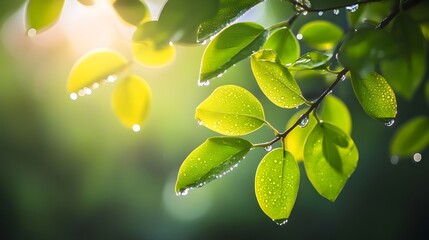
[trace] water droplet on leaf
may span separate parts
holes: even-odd
[[[389,127],[393,125],[395,121],[393,120],[395,119],[393,119],[389,121],[384,124]]]
[[[140,125],[139,124],[135,124],[132,126],[132,130],[135,132],[139,132],[141,129]]]
[[[288,221],[287,217],[286,219],[281,219],[273,220],[276,224],[280,226],[286,224]]]
[[[324,15],[323,14],[323,11],[319,11],[318,14],[320,16]]]
[[[346,75],[342,75],[341,77],[341,81],[344,81],[346,79]]]
[[[345,8],[351,12],[355,12],[357,9],[358,11],[359,5],[357,4],[349,6],[348,6]]]
[[[210,82],[208,81],[203,81],[199,80],[198,82],[198,86],[209,86],[210,84]]]
[[[301,34],[297,34],[296,37],[299,41],[300,40],[303,38],[303,35]]]
[[[177,192],[176,193],[177,196],[184,196],[188,194],[189,192],[189,188],[187,188],[182,190],[181,190]]]
[[[71,101],[72,100],[77,100],[78,96],[77,94],[73,92],[73,93],[70,94]]]
[[[335,15],[338,15],[340,11],[338,10],[340,9],[334,9],[333,12]]]
[[[267,146],[263,149],[266,149],[264,150],[268,152],[272,150],[272,145],[268,145],[270,146]]]
[[[419,162],[422,160],[422,156],[421,153],[415,153],[413,156],[413,158],[414,162],[418,163]]]
[[[302,14],[304,16],[308,14],[308,11],[303,11]]]

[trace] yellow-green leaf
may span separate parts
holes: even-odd
[[[333,49],[343,36],[343,32],[341,28],[334,24],[330,22],[323,20],[318,20],[307,23],[299,30],[299,34],[301,34],[303,41],[309,46],[315,49],[320,50],[329,50]]]
[[[261,161],[257,169],[255,179],[255,193],[259,205],[265,214],[278,224],[281,225],[287,222],[296,200],[299,187],[300,175],[299,168],[292,154],[280,148],[271,151]]]
[[[278,106],[284,108],[294,108],[306,102],[298,85],[293,77],[287,68],[281,64],[272,60],[272,56],[276,54],[271,50],[261,50],[251,56],[251,65],[252,71],[259,86],[268,99]],[[265,56],[271,56],[267,60]]]
[[[358,159],[358,151],[352,139],[339,128],[329,123],[322,122],[314,127],[307,139],[304,148],[304,164],[307,176],[312,184],[319,194],[331,201],[335,201],[348,179],[354,171],[357,165]]]
[[[118,15],[126,22],[132,25],[137,26],[142,23],[151,19],[150,13],[148,8],[145,3],[139,0],[116,0],[113,4],[113,6]]]
[[[246,140],[232,137],[213,137],[208,139],[201,145],[194,150],[186,157],[179,170],[175,190],[178,195],[186,195],[190,189],[201,187],[210,182],[221,177],[230,172],[236,167],[252,147],[252,144]]]
[[[271,35],[267,40],[263,47],[265,49],[270,49],[275,51],[279,57],[281,63],[285,64],[290,63],[296,60],[300,55],[300,48],[299,43],[295,36],[290,29],[286,28],[281,28],[283,29],[278,30]]]
[[[391,122],[396,116],[397,112],[397,106],[395,94],[385,79],[380,75],[375,72],[372,72],[365,77],[361,78],[359,74],[355,74],[352,70],[351,74],[353,89],[357,98],[365,112],[371,117],[381,121],[387,123]]]
[[[27,29],[29,35],[35,35],[36,33],[46,29],[56,22],[60,15],[64,4],[64,0],[29,0],[27,7],[26,15]]]
[[[261,104],[255,96],[245,89],[241,87],[232,85],[226,85],[215,89],[213,93],[197,107],[195,116],[200,124],[216,132],[226,135],[243,135],[254,131],[261,127],[264,124],[265,120],[263,108]]]
[[[78,0],[82,5],[89,6],[94,4],[94,0]]]
[[[346,134],[350,135],[352,130],[352,122],[350,113],[346,105],[338,98],[331,94],[326,97],[325,98],[321,106],[320,117],[324,122],[328,122],[336,126],[346,133]]]
[[[423,150],[429,146],[429,117],[425,116],[418,116],[403,124],[398,130],[395,134],[392,140],[390,147],[390,154],[395,156],[402,157],[408,157]]]
[[[132,53],[135,60],[139,63],[145,66],[150,67],[158,67],[163,66],[169,63],[174,59],[175,54],[175,50],[174,46],[166,45],[163,47],[158,47],[158,48],[154,45],[152,41],[149,40],[145,42],[136,42],[132,44]]]
[[[72,99],[75,99],[78,95],[81,96],[88,94],[84,90],[95,88],[105,81],[110,82],[114,81],[117,77],[128,65],[128,61],[121,55],[113,51],[104,49],[99,49],[90,52],[81,57],[74,65],[69,75],[68,79],[67,90],[71,95]]]
[[[148,114],[149,109],[151,100],[151,93],[149,85],[143,79],[138,76],[134,75],[129,76],[120,80],[117,84],[112,97],[112,107],[117,116],[123,125],[137,132],[139,131],[142,125]]]

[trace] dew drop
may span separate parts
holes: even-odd
[[[29,29],[27,32],[27,36],[31,38],[36,36],[37,34],[37,30],[33,28]]]
[[[85,93],[85,95],[91,95],[92,94],[92,90],[86,87],[83,89]]]
[[[201,42],[201,45],[205,45],[209,42],[206,40],[205,40]]]
[[[135,132],[139,132],[141,130],[141,126],[139,124],[135,124],[132,126],[132,130]]]
[[[344,81],[346,79],[346,75],[342,75],[341,77],[341,81]]]
[[[74,100],[72,101],[77,100],[78,96],[77,94],[73,92],[73,93],[70,94],[71,101],[72,100]]]
[[[399,157],[395,155],[393,156],[391,156],[390,160],[391,164],[395,165],[398,164],[399,160]]]
[[[299,127],[303,128],[307,126],[309,122],[309,120],[308,116],[306,116],[303,118],[302,119],[299,124]]]
[[[304,16],[306,16],[308,13],[308,11],[303,11],[302,14]]]
[[[355,12],[357,9],[358,11],[359,5],[357,4],[349,6],[348,6],[345,8],[351,12]]]
[[[277,225],[281,226],[287,223],[288,221],[288,219],[286,218],[284,219],[279,219],[273,220]]]
[[[174,43],[173,45],[173,42],[170,41],[169,44],[169,46],[173,47]]]
[[[303,38],[303,35],[301,34],[297,34],[296,37],[299,41],[300,40]]]
[[[203,121],[202,120],[198,120],[198,125],[201,125],[199,126],[203,125]]]
[[[85,92],[84,89],[82,89],[78,91],[78,95],[82,97],[83,96],[85,96]]]
[[[208,81],[203,81],[199,80],[198,82],[198,86],[209,86],[210,84],[210,82]]]
[[[395,121],[393,120],[395,119],[391,119],[391,120],[385,123],[385,125],[389,127],[393,125]]]
[[[340,9],[334,9],[333,12],[335,15],[338,15],[340,11],[338,10]]]
[[[185,188],[187,189],[180,190],[176,192],[176,195],[179,196],[184,196],[188,194],[189,192],[189,188]]]
[[[117,80],[117,76],[115,75],[109,75],[106,80],[108,80],[106,81],[112,83]]]
[[[323,14],[323,11],[319,11],[318,14],[320,16],[324,15]]]
[[[96,82],[94,83],[93,83],[92,87],[93,89],[97,89],[100,85],[100,84]]]
[[[270,146],[267,146],[263,149],[266,149],[264,150],[268,152],[272,150],[272,145],[268,145]]]
[[[414,162],[418,163],[419,162],[422,160],[422,156],[421,153],[415,153],[413,156],[413,158]]]

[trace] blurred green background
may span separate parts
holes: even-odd
[[[200,59],[204,48],[178,46],[174,61],[166,67],[151,69],[135,65],[134,69],[150,83],[153,95],[153,102],[149,118],[141,132],[135,133],[121,126],[110,107],[112,85],[106,85],[89,96],[72,101],[65,90],[68,72],[79,57],[90,50],[99,47],[111,47],[131,58],[129,38],[132,30],[124,26],[105,2],[86,8],[73,1],[66,1],[65,9],[58,23],[50,29],[33,38],[25,36],[24,1],[1,0],[0,87],[0,232],[3,239],[315,239],[429,239],[429,176],[428,151],[422,153],[423,158],[418,164],[407,158],[392,165],[388,151],[388,145],[395,130],[413,115],[429,113],[421,89],[410,103],[398,98],[399,113],[394,126],[388,127],[366,116],[355,99],[349,81],[343,83],[333,92],[348,104],[353,118],[353,136],[360,153],[359,165],[335,203],[331,203],[317,194],[310,184],[301,165],[301,184],[297,201],[289,222],[280,227],[266,217],[259,208],[254,195],[254,176],[257,165],[265,152],[260,149],[252,151],[234,172],[183,197],[175,196],[174,189],[176,175],[181,163],[190,152],[208,137],[216,134],[198,125],[193,117],[195,107],[219,85],[234,84],[246,87],[258,97],[266,108],[267,119],[281,131],[294,110],[284,111],[271,104],[261,93],[253,79],[248,61],[244,61],[207,87],[198,87],[197,83]],[[267,26],[279,20],[288,18],[290,11],[281,1],[269,1],[249,12],[244,19],[257,21]],[[308,98],[315,98],[325,86],[318,80],[305,80],[300,82]],[[327,12],[323,17],[345,26],[346,17],[344,9],[338,16]],[[270,140],[272,133],[265,129],[259,134],[250,135],[249,139],[259,142]],[[149,5],[154,12],[158,11],[162,1],[148,0]],[[321,18],[316,14],[308,16],[307,20]]]

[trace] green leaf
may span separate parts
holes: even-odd
[[[139,0],[116,0],[113,4],[113,6],[118,15],[126,22],[132,25],[137,26],[143,22],[151,19],[150,13],[148,8],[145,3]]]
[[[374,70],[381,60],[395,56],[398,50],[398,47],[393,40],[392,36],[386,31],[378,29],[361,29],[356,32],[345,41],[340,48],[339,53],[339,61],[343,66],[360,75],[362,77],[367,75]]]
[[[390,154],[400,157],[408,157],[414,154],[422,151],[429,146],[429,116],[417,116],[402,125],[397,131],[394,136],[390,145]]]
[[[226,135],[243,135],[254,131],[260,128],[264,124],[265,120],[263,108],[261,104],[255,96],[245,89],[238,86],[230,85],[226,85],[215,89],[213,93],[197,107],[195,116],[200,124],[216,132]]]
[[[234,0],[220,0],[220,6],[215,16],[208,20],[202,23],[198,29],[197,36],[198,42],[203,42],[213,36],[231,23],[246,12],[259,3],[263,2],[263,0],[242,0],[238,1]]]
[[[80,96],[85,95],[85,90],[95,88],[93,84],[98,85],[104,82],[111,82],[116,80],[118,74],[125,70],[129,64],[128,60],[121,55],[113,51],[105,49],[98,49],[90,52],[81,57],[73,66],[68,78],[67,90],[71,95],[73,100],[79,94]]]
[[[271,50],[261,50],[253,55],[251,58],[251,67],[255,78],[262,92],[266,95],[268,99],[278,106],[284,108],[294,108],[306,102],[305,98],[303,97],[300,89],[294,78],[286,67],[277,62],[272,62],[272,56],[276,54]],[[267,55],[271,56],[267,59],[266,59]]]
[[[29,35],[34,35],[39,32],[44,30],[54,24],[58,19],[61,13],[64,4],[64,0],[29,0],[27,7],[26,14],[27,30]]]
[[[179,170],[175,190],[178,195],[186,195],[190,189],[201,187],[210,182],[225,175],[237,167],[240,162],[252,147],[252,144],[246,140],[238,138],[228,137],[214,137],[208,139],[201,145],[189,154],[182,164]]]
[[[300,48],[299,43],[294,34],[287,28],[282,28],[282,29],[275,31],[267,40],[263,48],[268,49],[274,50],[277,54],[281,62],[284,64],[290,63],[296,60],[300,55]]]
[[[307,23],[303,26],[301,28],[298,33],[302,35],[302,40],[309,46],[315,49],[320,50],[329,50],[333,49],[343,36],[343,32],[341,28],[334,24],[330,22],[323,20],[318,20]]]
[[[311,70],[323,68],[326,68],[327,65],[332,56],[332,54],[326,54],[318,52],[308,52],[302,56],[294,62],[287,68],[290,70],[296,71],[301,70]]]
[[[328,122],[338,127],[344,132],[350,136],[352,129],[352,122],[350,113],[346,105],[340,99],[336,97],[331,94],[326,97],[325,98],[322,104],[320,113],[320,117],[324,122]]]
[[[257,169],[255,179],[255,192],[258,203],[264,213],[274,221],[280,225],[286,223],[292,210],[297,197],[299,187],[300,175],[299,168],[292,154],[280,148],[270,151],[261,161]]]
[[[94,1],[92,0],[78,0],[82,5],[86,6],[90,6],[94,4]]]
[[[362,26],[368,26],[373,27],[380,23],[384,18],[388,16],[393,6],[393,1],[381,1],[379,2],[375,2],[363,4],[359,5],[358,9],[354,12],[348,12],[348,14],[350,25],[356,29],[360,28]]]
[[[352,139],[339,128],[329,123],[322,122],[322,123],[316,125],[308,137],[304,147],[304,164],[307,175],[310,181],[319,194],[331,201],[335,201],[348,179],[354,171],[357,165],[358,159],[358,151]]]
[[[381,121],[387,123],[391,122],[396,116],[397,112],[397,104],[395,94],[385,79],[380,75],[375,72],[372,72],[363,78],[353,72],[351,72],[353,90],[354,90],[356,96],[365,112],[371,117]]]
[[[402,51],[395,57],[382,62],[380,66],[383,74],[391,85],[395,92],[403,96],[407,99],[410,100],[416,91],[425,76],[427,66],[426,53],[426,42],[418,24],[407,14],[400,14],[395,20],[391,29],[392,35],[401,49],[407,49]]]
[[[230,67],[242,60],[249,57],[255,51],[259,50],[266,40],[267,36],[267,31],[261,26],[257,24],[248,22],[249,23],[242,22],[230,26],[219,33],[207,47],[203,55],[200,72],[200,82],[205,82],[215,77],[219,77]]]
[[[331,94],[326,97],[322,103],[320,109],[319,117],[323,122],[327,122],[338,127],[345,133],[350,135],[352,126],[351,117],[347,107],[340,99],[336,97]],[[286,149],[292,153],[296,161],[302,161],[304,156],[304,149],[305,141],[317,122],[314,116],[310,114],[307,119],[305,124],[300,124],[301,127],[297,127],[290,132],[285,139],[285,143]],[[298,120],[308,109],[302,109],[294,114],[289,120],[285,128],[288,129],[294,125]]]
[[[170,37],[169,41],[183,43],[192,44],[197,43],[197,32],[201,23],[215,16],[220,6],[220,0],[168,0],[163,7],[159,17],[159,23],[160,31],[164,31],[169,33]]]
[[[289,133],[285,139],[285,146],[288,151],[294,156],[297,162],[302,161],[304,157],[304,145],[308,136],[318,121],[316,119],[311,113],[304,122],[308,120],[307,124],[300,124],[304,127],[296,127]],[[298,120],[308,109],[307,108],[299,111],[294,114],[289,120],[286,125],[287,130],[294,125]]]
[[[148,114],[151,100],[151,93],[149,85],[143,79],[138,76],[134,75],[130,75],[124,79],[119,80],[117,84],[113,93],[112,102],[112,107],[117,116],[124,126],[138,132],[142,125]]]

